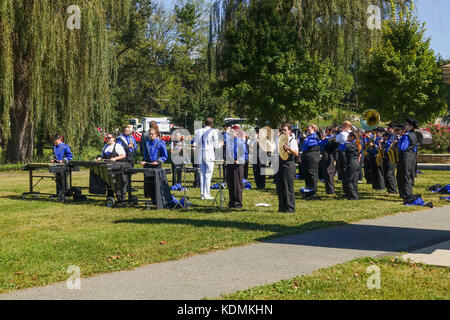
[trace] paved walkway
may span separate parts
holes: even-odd
[[[372,220],[363,221],[345,226],[318,230],[302,234],[288,236],[267,242],[238,247],[207,254],[193,256],[185,259],[148,265],[134,270],[111,273],[88,278],[81,278],[81,290],[68,290],[65,282],[49,286],[17,291],[9,294],[0,295],[0,299],[200,299],[206,297],[215,298],[221,295],[263,284],[267,284],[301,275],[308,274],[318,269],[328,267],[360,257],[369,256],[396,255],[400,252],[409,252],[450,240],[450,206],[409,213],[404,213]]]
[[[445,241],[432,246],[421,249],[408,254],[403,255],[402,258],[406,260],[409,259],[416,262],[432,265],[450,267],[450,241]]]

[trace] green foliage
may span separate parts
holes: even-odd
[[[351,121],[351,113],[348,111],[341,108],[337,108],[337,111],[335,115],[332,120],[332,123],[335,124],[339,125],[343,123],[345,121]]]
[[[366,108],[373,108],[380,112],[381,117],[386,120],[401,121],[410,116],[415,118],[420,123],[427,122],[444,113],[447,107],[441,69],[437,66],[436,59],[433,52],[430,48],[430,39],[424,39],[425,29],[412,14],[413,6],[411,1],[406,8],[406,14],[401,11],[383,24],[381,42],[373,49],[369,60],[362,68],[360,75],[360,88],[361,100]]]
[[[308,43],[300,40],[298,36],[299,31],[289,4],[281,4],[276,0],[268,1],[253,1],[238,14],[236,24],[228,24],[225,36],[225,45],[221,62],[221,68],[225,74],[225,78],[221,83],[225,96],[234,103],[234,112],[241,117],[256,118],[268,122],[273,125],[278,125],[283,122],[299,119],[309,120],[326,111],[334,105],[340,97],[331,89],[332,78],[330,71],[332,65],[328,62],[320,62],[318,58],[310,54],[307,49]]]
[[[94,139],[89,128],[98,125],[105,127],[109,124],[111,105],[110,89],[113,85],[112,76],[115,54],[113,44],[110,37],[116,26],[126,25],[126,18],[131,0],[118,1],[106,0],[83,0],[76,2],[81,10],[81,30],[69,30],[66,23],[70,15],[66,11],[73,2],[66,0],[51,1],[45,0],[4,0],[0,6],[0,79],[1,84],[0,115],[3,136],[8,139],[5,150],[7,162],[22,162],[30,160],[33,156],[35,136],[40,144],[57,131],[64,133],[69,143],[75,147],[82,143],[88,143]]]

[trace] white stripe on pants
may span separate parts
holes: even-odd
[[[206,198],[210,197],[210,193],[211,181],[213,174],[214,166],[214,162],[202,162],[200,165],[201,174],[200,177],[200,181],[201,193],[202,197],[206,197]]]

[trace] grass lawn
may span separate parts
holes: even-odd
[[[298,233],[320,228],[340,225],[364,219],[369,219],[396,213],[423,209],[418,207],[404,207],[398,197],[381,192],[373,192],[367,184],[359,184],[361,201],[337,200],[335,196],[324,195],[324,185],[319,183],[319,191],[322,201],[306,201],[297,196],[295,214],[277,214],[278,204],[274,183],[269,182],[265,191],[244,190],[244,210],[222,211],[212,208],[212,200],[201,201],[199,189],[190,189],[189,194],[196,209],[188,211],[178,210],[145,210],[141,207],[108,209],[101,200],[84,203],[69,202],[65,204],[54,202],[44,198],[37,200],[21,200],[20,195],[28,189],[28,173],[17,171],[0,174],[0,292],[48,284],[66,280],[70,275],[65,272],[70,265],[80,266],[82,277],[108,272],[129,269],[146,264],[183,258],[192,255],[251,243],[291,233]],[[432,201],[437,205],[447,205],[449,202],[439,201],[439,196],[425,190],[435,183],[445,184],[450,182],[450,172],[436,171],[427,171],[418,177],[414,193],[421,193],[425,201]],[[75,172],[74,185],[87,185],[88,172]],[[39,190],[54,192],[54,183],[46,182]],[[271,204],[268,208],[254,207],[259,201]],[[296,180],[296,190],[305,185],[304,181]],[[338,196],[342,195],[340,182],[337,188]],[[181,198],[182,192],[172,192],[177,198]],[[188,182],[192,185],[192,173]],[[254,176],[250,173],[250,182]],[[212,191],[213,197],[217,191]]]
[[[290,280],[285,280],[269,285],[252,288],[221,297],[222,299],[233,300],[327,300],[335,299],[346,300],[414,300],[418,299],[425,300],[450,300],[450,268],[429,266],[400,260],[392,257],[385,257],[380,259],[368,258],[362,258],[328,268],[319,270],[310,275],[298,277]],[[380,269],[380,285],[378,290],[372,285],[370,290],[367,285],[367,281],[373,285],[374,274],[371,269],[367,274],[367,268],[374,265]]]

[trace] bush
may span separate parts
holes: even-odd
[[[446,153],[450,151],[450,126],[439,125],[431,124],[433,125],[428,125],[428,126],[425,130],[431,133],[433,138],[432,145],[428,148],[430,149],[437,153]]]
[[[94,146],[86,146],[79,152],[78,153],[74,153],[74,159],[72,160],[81,161],[90,161],[100,156],[101,152],[102,149]]]

